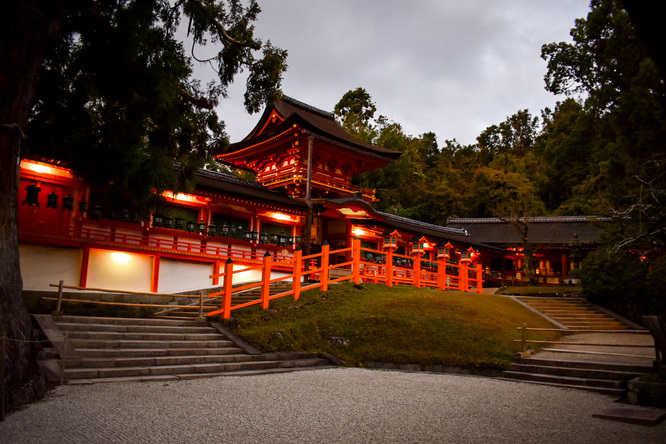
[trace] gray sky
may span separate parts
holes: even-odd
[[[455,139],[464,144],[475,143],[477,136],[486,128],[525,108],[537,117],[545,106],[553,108],[559,98],[544,90],[545,61],[540,58],[541,46],[546,43],[572,40],[569,34],[575,19],[587,17],[590,0],[259,0],[262,10],[256,23],[256,35],[289,52],[282,88],[286,95],[331,112],[345,92],[362,86],[371,95],[377,107],[377,112],[402,125],[405,132],[414,136],[430,131],[436,134],[440,145],[447,139]],[[248,115],[242,107],[245,78],[239,78],[230,90],[230,97],[222,102],[218,108],[221,119],[225,121],[231,142],[239,141],[251,131],[261,114]],[[197,67],[198,75],[203,75],[209,68]]]

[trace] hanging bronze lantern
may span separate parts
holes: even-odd
[[[52,193],[47,196],[47,203],[46,207],[49,208],[54,208],[54,209],[58,207],[58,195],[54,192],[56,191],[52,191]]]
[[[72,211],[73,209],[74,198],[70,195],[63,197],[63,199],[62,206],[63,210],[67,210]]]

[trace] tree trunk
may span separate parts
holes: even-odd
[[[32,326],[22,298],[22,283],[19,260],[17,207],[18,203],[19,160],[25,145],[24,130],[33,105],[38,76],[44,61],[46,51],[56,43],[64,19],[76,0],[66,1],[10,0],[9,4],[4,6],[0,26],[3,37],[0,46],[0,86],[0,179],[0,194],[2,198],[0,205],[0,288],[0,332],[5,339],[5,408],[13,409],[44,394],[45,386],[36,363]]]

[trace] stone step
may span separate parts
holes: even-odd
[[[185,348],[202,347],[206,348],[210,347],[215,348],[230,346],[234,343],[224,339],[220,335],[220,339],[212,340],[203,340],[199,341],[195,340],[179,341],[180,340],[166,341],[162,341],[158,344],[154,341],[130,340],[115,340],[73,339],[67,342],[74,348],[153,348],[157,345],[164,348]]]
[[[562,366],[548,366],[526,363],[512,363],[509,370],[518,372],[529,373],[549,374],[556,376],[566,376],[591,379],[599,379],[625,381],[641,375],[641,373],[624,372],[618,371],[598,369]]]
[[[597,393],[614,396],[619,398],[624,396],[626,393],[626,389],[611,388],[603,387],[598,387],[580,386],[578,385],[552,381],[542,381],[523,379],[504,377],[500,377],[499,379],[517,382],[537,384],[545,385],[564,388],[580,389]]]
[[[168,326],[190,326],[194,325],[207,326],[206,322],[202,322],[197,324],[176,320],[171,320],[148,318],[126,318],[104,317],[72,316],[63,316],[59,317],[53,317],[55,324],[66,323],[93,324],[137,325]]]
[[[134,382],[164,382],[204,378],[230,376],[250,376],[301,371],[327,369],[336,367],[330,365],[323,365],[314,367],[294,367],[251,370],[229,371],[213,373],[179,374],[129,377],[82,379],[75,379],[68,381],[68,385],[75,385],[99,383]]]
[[[141,332],[133,333],[129,332],[85,331],[72,331],[67,334],[70,340],[88,339],[93,340],[114,341],[118,340],[123,341],[149,341],[153,342],[176,341],[214,341],[220,339],[220,334],[214,331],[207,333],[159,333],[155,332],[145,333]]]
[[[142,325],[104,324],[60,322],[55,322],[60,330],[73,331],[119,332],[136,333],[149,333],[153,332],[162,333],[208,333],[217,332],[214,328],[207,326],[199,326],[188,324],[184,326],[156,325]]]
[[[244,352],[241,348],[228,346],[219,348],[212,347],[202,348],[79,348],[76,350],[78,357],[93,358],[122,358],[145,357],[180,356],[194,356],[217,355],[236,354]]]
[[[66,368],[80,368],[84,366],[88,368],[120,368],[145,366],[148,367],[174,365],[201,364],[215,363],[246,362],[260,359],[260,355],[236,354],[212,354],[208,355],[157,356],[117,357],[102,357],[98,358],[84,357],[74,358],[66,360]]]
[[[528,381],[565,384],[571,386],[583,388],[605,388],[617,390],[619,394],[623,394],[626,387],[626,381],[608,380],[589,378],[584,378],[565,376],[537,373],[533,373],[513,371],[510,370],[502,372],[502,377],[509,379],[530,380]]]
[[[613,371],[617,372],[636,373],[640,373],[640,374],[652,372],[654,368],[650,365],[644,365],[620,363],[613,362],[593,361],[562,360],[560,359],[546,359],[535,357],[528,358],[522,359],[518,362],[532,365],[536,365],[556,367],[563,367]]]
[[[170,375],[189,374],[209,374],[251,370],[266,370],[274,368],[285,368],[310,367],[329,364],[327,360],[320,358],[310,358],[301,360],[281,361],[262,360],[243,362],[219,363],[212,363],[148,366],[100,368],[67,368],[64,373],[68,379],[116,378],[124,377],[136,377]]]

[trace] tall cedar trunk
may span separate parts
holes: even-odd
[[[74,5],[75,0],[67,1],[11,0],[3,9],[0,20],[3,37],[0,43],[0,152],[0,194],[2,198],[0,206],[0,327],[2,335],[7,338],[5,354],[5,407],[11,410],[32,400],[44,393],[44,383],[35,362],[35,350],[32,326],[22,298],[22,281],[20,272],[17,217],[18,195],[18,163],[26,140],[22,136],[35,99],[35,92],[38,76],[45,57],[45,52],[56,43],[64,18]]]

